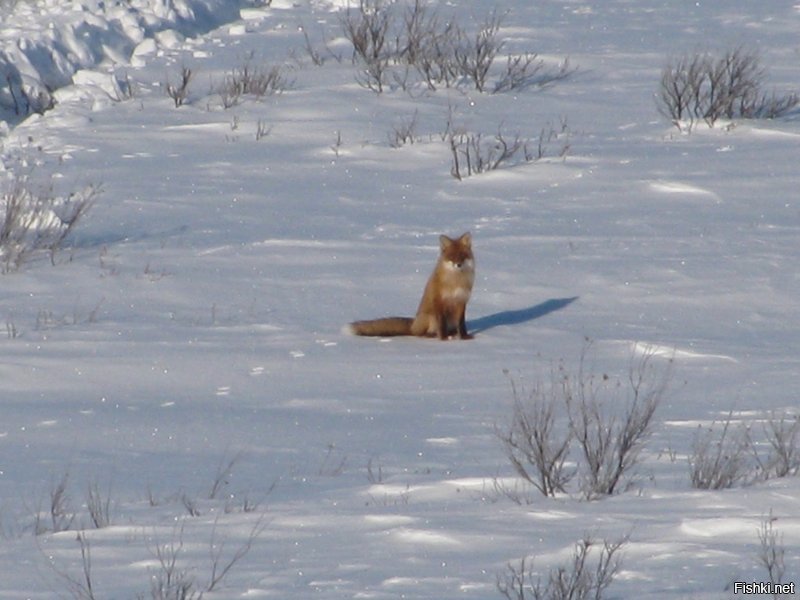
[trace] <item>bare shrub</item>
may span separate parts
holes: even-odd
[[[493,11],[480,26],[472,38],[462,33],[454,51],[455,61],[461,74],[471,80],[478,92],[486,91],[489,72],[504,43],[498,36],[503,18]]]
[[[211,592],[224,580],[235,565],[248,554],[254,543],[263,533],[268,525],[260,517],[253,526],[244,542],[232,553],[226,557],[225,549],[226,545],[225,540],[217,537],[217,520],[215,520],[210,544],[211,554],[211,563],[209,581],[205,591]]]
[[[189,86],[194,74],[190,68],[183,65],[179,79],[179,83],[175,84],[171,83],[168,79],[165,85],[166,94],[172,99],[176,108],[182,106],[188,98]]]
[[[774,585],[778,585],[782,584],[785,573],[785,547],[783,543],[783,535],[779,534],[774,528],[774,523],[775,519],[771,510],[769,515],[765,516],[762,521],[758,530],[759,548],[757,558],[760,565],[764,567],[767,572],[769,582]]]
[[[413,144],[416,140],[416,131],[418,116],[418,111],[415,111],[412,117],[403,120],[393,127],[392,132],[388,134],[389,144],[392,148],[399,148],[407,144]]]
[[[532,53],[508,57],[505,71],[500,73],[494,86],[490,85],[495,65],[505,42],[500,35],[502,16],[492,11],[477,27],[477,31],[469,32],[459,24],[455,15],[441,17],[436,9],[432,9],[422,0],[414,0],[401,12],[398,4],[385,0],[360,0],[356,8],[348,7],[339,20],[343,33],[353,46],[353,63],[361,69],[355,80],[362,86],[381,94],[388,84],[393,82],[406,91],[420,82],[433,91],[439,86],[452,87],[470,83],[478,92],[490,91],[499,92],[522,89],[532,85],[543,87],[565,78],[573,72],[566,60],[557,69],[549,69]],[[308,50],[314,60],[313,50]]]
[[[91,185],[78,192],[74,192],[64,201],[52,203],[52,211],[57,219],[49,232],[47,245],[50,256],[51,264],[55,265],[55,255],[63,246],[65,241],[94,205],[100,191],[99,187]]]
[[[631,358],[626,381],[617,380],[606,374],[599,376],[585,370],[586,349],[582,357],[577,379],[565,375],[565,390],[571,428],[582,457],[581,480],[581,491],[587,499],[616,493],[625,488],[639,459],[640,453],[653,428],[655,413],[665,394],[671,375],[672,363],[670,359],[665,368],[659,369],[654,362],[655,353],[647,348],[640,357]]]
[[[715,421],[708,428],[699,428],[695,436],[689,458],[690,478],[692,487],[699,489],[725,489],[752,479],[752,470],[748,462],[751,446],[749,431],[744,425],[733,428],[732,413],[729,413],[726,419],[720,424]]]
[[[0,263],[4,273],[18,270],[27,259],[39,252],[44,251],[49,253],[51,263],[55,264],[56,253],[63,248],[66,239],[76,228],[93,206],[100,191],[98,186],[90,185],[81,191],[72,193],[66,198],[56,197],[51,190],[37,191],[26,177],[16,177],[2,194],[3,218],[0,222]]]
[[[71,526],[76,516],[70,506],[71,499],[68,491],[69,473],[65,472],[63,476],[52,486],[49,496],[49,511],[51,531],[55,533],[68,530]]]
[[[98,529],[108,527],[111,523],[111,493],[110,488],[104,493],[101,491],[97,482],[91,482],[88,484],[86,505],[92,525]]]
[[[196,600],[202,597],[202,592],[196,589],[195,579],[191,574],[191,569],[181,566],[179,559],[183,553],[184,545],[183,539],[185,523],[184,522],[174,531],[171,540],[163,544],[158,544],[150,550],[159,565],[151,577],[150,597],[154,600]]]
[[[81,557],[81,573],[77,576],[59,568],[50,560],[49,565],[54,572],[63,582],[69,595],[76,600],[96,600],[92,570],[91,551],[89,542],[84,532],[79,532],[77,536]]]
[[[215,499],[223,489],[224,487],[228,485],[232,475],[234,466],[238,463],[242,456],[242,452],[238,452],[229,458],[225,454],[218,464],[214,479],[208,497],[210,499]]]
[[[37,536],[50,532],[56,533],[70,529],[76,517],[76,513],[72,510],[69,489],[69,472],[67,471],[56,481],[52,482],[47,498],[47,506],[43,510],[41,501],[33,511],[33,533]]]
[[[319,50],[315,47],[310,38],[306,27],[302,23],[300,26],[304,39],[304,47],[310,59],[315,66],[323,66],[326,59]]]
[[[337,477],[344,473],[348,460],[347,456],[340,453],[333,442],[327,445],[327,450],[322,463],[318,470],[318,475],[325,477]]]
[[[254,67],[249,61],[245,64],[229,73],[217,90],[224,108],[230,108],[238,104],[243,96],[250,96],[256,98],[261,98],[284,92],[291,85],[283,67],[276,65],[268,67]]]
[[[408,8],[404,16],[404,30],[405,38],[401,47],[402,60],[417,72],[429,90],[434,90],[439,86],[452,87],[458,82],[459,70],[455,54],[455,49],[464,33],[454,19],[440,19],[437,13],[428,9],[421,0],[415,0],[414,4]]]
[[[587,371],[586,359],[590,345],[588,341],[581,357],[577,374],[573,375],[562,365],[551,374],[549,385],[536,385],[526,398],[520,395],[512,381],[514,405],[511,421],[508,427],[495,429],[506,455],[517,474],[546,497],[568,491],[567,485],[575,474],[579,474],[579,491],[587,500],[622,492],[630,483],[645,443],[654,427],[654,415],[666,392],[672,374],[672,360],[662,367],[655,362],[656,353],[648,349],[631,359],[626,378],[620,379]],[[578,446],[577,467],[570,473],[565,466],[573,446]]]
[[[493,93],[500,93],[521,90],[531,87],[544,88],[566,79],[575,72],[568,59],[564,59],[557,67],[548,69],[545,63],[537,54],[527,53],[520,55],[508,55],[505,67],[494,86]]]
[[[539,161],[549,155],[555,155],[561,158],[565,158],[571,146],[571,135],[566,118],[561,119],[560,129],[556,129],[553,125],[549,124],[541,129],[539,135],[533,139],[523,138],[518,132],[512,139],[499,130],[491,139],[480,133],[469,133],[464,130],[452,127],[451,116],[447,130],[443,135],[448,144],[451,155],[451,175],[458,180],[474,175],[510,166]],[[557,145],[555,152],[551,146]]]
[[[266,123],[259,119],[256,125],[255,140],[258,141],[270,135],[274,126],[268,125]]]
[[[510,424],[504,428],[495,427],[495,433],[502,443],[505,453],[518,475],[533,486],[543,495],[550,496],[566,492],[566,485],[574,475],[574,471],[566,469],[565,463],[569,455],[572,434],[564,414],[559,425],[557,412],[564,410],[562,380],[553,375],[549,386],[535,385],[528,393],[518,389],[514,380],[510,378],[513,398],[513,411]]]
[[[389,64],[397,50],[390,48],[390,30],[393,21],[392,4],[382,0],[359,0],[357,9],[347,8],[340,20],[343,33],[353,46],[353,63],[360,65],[363,71],[357,78],[359,84],[378,93],[382,93]]]
[[[627,536],[612,542],[603,540],[600,546],[591,536],[586,536],[576,543],[572,558],[568,563],[553,568],[548,572],[546,582],[535,572],[531,561],[523,557],[517,564],[509,563],[507,571],[497,576],[497,588],[499,593],[509,600],[600,600],[622,567],[621,550],[628,540]],[[593,564],[590,557],[597,555]]]
[[[739,485],[746,485],[774,478],[795,475],[800,471],[800,417],[773,413],[762,423],[763,441],[754,440],[755,427],[751,424],[734,424],[731,411],[723,422],[713,422],[708,428],[699,428],[695,435],[691,453],[689,457],[690,479],[692,486],[698,489],[724,489]]]
[[[698,53],[685,55],[669,62],[662,72],[657,100],[659,111],[668,118],[680,129],[685,127],[690,131],[698,120],[712,126],[721,118],[778,118],[797,105],[800,99],[796,93],[780,95],[763,92],[763,83],[766,76],[766,69],[762,68],[759,53],[740,47],[725,52],[721,57]]]
[[[791,416],[783,415],[779,417],[773,413],[763,425],[764,436],[769,446],[769,451],[766,460],[758,460],[765,478],[778,477],[784,477],[798,474],[800,470],[800,415]]]
[[[158,544],[150,550],[158,563],[156,570],[151,575],[151,584],[150,597],[154,600],[199,600],[205,593],[214,591],[223,581],[237,564],[248,554],[256,540],[262,535],[266,528],[263,518],[258,518],[246,538],[231,554],[227,552],[225,539],[218,535],[218,518],[214,523],[209,544],[209,554],[210,560],[207,583],[201,585],[193,573],[197,571],[196,567],[186,566],[183,559],[184,547],[185,521],[174,530],[170,540],[162,544]]]
[[[451,174],[454,178],[461,180],[465,177],[497,169],[521,155],[524,161],[529,155],[526,150],[526,142],[518,134],[512,139],[507,139],[501,131],[495,134],[492,139],[487,140],[481,133],[473,134],[462,131],[453,131],[447,136],[452,157]]]

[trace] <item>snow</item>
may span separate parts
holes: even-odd
[[[696,429],[727,418],[757,425],[773,412],[796,414],[800,366],[800,212],[796,161],[800,131],[796,112],[781,120],[727,123],[682,134],[657,113],[654,97],[661,68],[672,55],[742,43],[758,49],[776,90],[796,86],[798,9],[793,2],[652,2],[479,1],[458,17],[469,25],[496,7],[505,17],[506,52],[534,51],[555,64],[567,57],[578,72],[548,88],[492,95],[461,89],[371,92],[359,86],[337,20],[344,2],[274,0],[269,7],[208,0],[110,2],[40,0],[2,9],[0,66],[34,90],[51,89],[57,105],[40,116],[3,112],[2,177],[23,174],[63,195],[99,183],[103,193],[53,267],[44,255],[1,277],[0,315],[10,334],[0,342],[0,599],[73,597],[64,576],[81,579],[81,557],[75,529],[86,528],[96,598],[149,598],[159,547],[178,549],[178,563],[201,588],[209,582],[215,548],[226,561],[263,525],[251,548],[206,598],[497,598],[496,575],[525,555],[542,571],[568,560],[576,541],[588,534],[612,540],[628,535],[621,572],[607,592],[617,598],[730,598],[733,581],[765,581],[756,530],[770,513],[786,547],[787,581],[797,581],[800,541],[800,484],[795,476],[717,492],[691,489],[687,461]],[[653,351],[658,365],[674,359],[674,377],[631,490],[593,502],[566,495],[519,505],[494,493],[494,479],[513,486],[516,477],[493,430],[512,414],[508,374],[521,381],[545,380],[554,363],[576,370],[588,336],[594,369],[624,378],[632,357]],[[438,251],[438,234],[473,233],[477,276],[467,315],[473,342],[356,338],[341,331],[349,320],[413,313]],[[563,159],[552,145],[546,159],[457,180],[450,176],[450,151],[440,136],[449,121],[472,132],[530,137],[567,122],[570,148]],[[287,90],[224,109],[215,87],[245,64],[285,67]],[[33,536],[34,513],[47,514],[51,492],[64,475],[75,522],[71,531]],[[111,527],[91,529],[86,504],[90,484],[110,498]],[[187,102],[177,109],[164,90],[186,66],[193,71]],[[417,142],[393,149],[391,131],[417,114]],[[323,51],[324,65],[314,66],[305,50],[302,27]],[[8,86],[0,86],[0,106],[12,107]],[[231,460],[215,499],[210,489]]]

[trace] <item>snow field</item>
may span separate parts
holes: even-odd
[[[27,118],[2,140],[6,171],[29,169],[63,194],[89,183],[103,184],[103,195],[56,268],[44,257],[3,278],[2,316],[20,335],[3,341],[0,502],[4,536],[0,549],[0,598],[72,597],[60,572],[79,579],[82,561],[75,531],[31,536],[34,512],[46,513],[51,491],[65,473],[76,525],[86,526],[86,486],[110,490],[112,526],[86,532],[98,598],[150,597],[159,548],[179,549],[179,565],[200,590],[210,582],[215,547],[223,563],[246,543],[255,525],[267,527],[209,598],[488,598],[507,563],[530,555],[541,572],[568,560],[577,539],[630,537],[610,598],[730,598],[732,581],[765,578],[757,561],[759,524],[771,510],[787,551],[787,581],[797,577],[798,481],[795,477],[715,492],[690,489],[687,461],[695,431],[733,412],[734,419],[753,424],[773,411],[796,414],[798,373],[797,117],[680,133],[659,115],[652,96],[667,57],[717,38],[720,46],[742,42],[760,47],[776,87],[793,84],[798,12],[790,2],[679,6],[641,1],[602,4],[504,2],[509,52],[532,50],[556,62],[568,56],[579,72],[547,90],[491,95],[465,89],[374,94],[357,85],[333,4],[275,2],[269,7],[247,7],[234,22],[216,4],[196,29],[170,15],[163,31],[140,30],[104,63],[82,62],[52,111]],[[632,352],[653,346],[674,359],[675,375],[631,491],[591,503],[567,496],[519,506],[493,492],[493,478],[513,483],[514,474],[492,429],[510,417],[511,393],[505,370],[523,382],[545,379],[555,361],[575,370],[586,336],[593,340],[595,372],[624,377]],[[473,232],[478,276],[467,319],[477,338],[470,343],[355,339],[339,331],[351,319],[412,313],[436,256],[438,233]],[[531,137],[567,119],[569,153],[457,181],[450,176],[450,152],[441,137],[449,119],[470,131]],[[245,63],[284,66],[291,83],[284,92],[224,109],[213,87]],[[162,89],[185,65],[194,71],[187,102],[177,110]],[[344,58],[315,67],[305,54],[300,26]],[[417,143],[391,148],[391,133],[416,114]],[[217,498],[208,499],[217,474],[236,457]],[[67,32],[76,30],[71,12],[52,5]],[[133,98],[116,102],[116,86],[131,81]],[[480,2],[463,21],[486,14],[495,4]],[[186,36],[228,21],[198,38]],[[257,141],[259,124],[272,129]]]

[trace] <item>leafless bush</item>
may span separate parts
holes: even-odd
[[[773,412],[763,426],[764,436],[769,447],[768,456],[763,460],[756,456],[764,478],[783,477],[799,474],[800,470],[800,416],[776,415]]]
[[[400,46],[400,51],[403,62],[411,67],[417,72],[428,89],[435,90],[437,86],[451,87],[457,84],[460,74],[455,54],[455,50],[464,34],[454,18],[441,20],[437,12],[429,10],[421,0],[417,0],[407,9],[403,19],[404,38]]]
[[[106,527],[111,524],[111,499],[110,486],[104,495],[101,491],[97,482],[90,482],[88,485],[86,506],[92,525],[98,529]]]
[[[488,141],[481,133],[473,134],[462,131],[453,131],[447,136],[452,157],[451,174],[454,178],[461,180],[465,177],[494,170],[522,155],[524,161],[529,155],[526,148],[526,142],[518,134],[512,139],[507,139],[501,131],[496,134]]]
[[[665,394],[671,375],[672,360],[664,368],[659,370],[654,361],[656,354],[648,349],[641,356],[632,358],[626,381],[618,380],[605,374],[600,376],[584,370],[586,354],[582,356],[577,379],[572,379],[567,373],[564,385],[571,429],[581,452],[581,491],[587,499],[617,493],[628,483],[631,473],[639,461],[640,453],[653,428],[655,413]]]
[[[224,108],[230,108],[238,104],[243,96],[251,96],[255,98],[260,98],[284,92],[291,85],[283,67],[276,65],[267,68],[255,67],[247,61],[242,67],[235,69],[226,76],[222,84],[218,87],[217,92],[220,96]]]
[[[717,432],[720,424],[714,421],[708,428],[700,428],[696,433],[689,458],[690,478],[692,487],[699,489],[725,489],[752,479],[752,470],[748,460],[752,446],[748,429],[743,425],[733,428],[732,413],[729,413],[726,419],[721,423],[721,431]]]
[[[554,143],[558,143],[558,149],[555,153],[558,157],[565,158],[571,146],[571,136],[566,119],[562,119],[560,131],[549,124],[542,128],[538,137],[531,140],[516,134],[513,139],[506,137],[500,130],[490,139],[479,133],[471,133],[455,128],[448,124],[448,130],[444,135],[451,153],[451,175],[455,178],[461,180],[466,177],[514,165],[539,161],[554,152],[550,148]]]
[[[69,595],[76,600],[96,600],[92,571],[91,551],[89,542],[84,532],[77,533],[77,541],[79,545],[81,557],[81,573],[77,576],[59,568],[50,560],[49,565],[57,576],[63,581]]]
[[[569,563],[555,567],[548,572],[546,582],[534,571],[534,567],[526,558],[522,558],[517,564],[509,563],[506,572],[497,575],[497,588],[500,594],[509,600],[601,600],[607,588],[612,584],[622,565],[621,550],[628,540],[627,536],[612,542],[603,540],[601,546],[591,537],[587,536],[576,543],[572,559]],[[597,553],[596,563],[592,564],[590,556]]]
[[[325,56],[315,47],[310,38],[306,27],[301,24],[300,28],[303,34],[304,40],[304,45],[306,52],[314,65],[317,66],[323,66],[326,60]],[[326,47],[326,48],[330,54],[330,49]]]
[[[403,120],[393,127],[392,132],[389,133],[389,145],[393,148],[399,148],[407,144],[413,144],[417,140],[415,131],[417,126],[418,111],[415,111],[412,117]]]
[[[262,535],[266,528],[263,518],[259,518],[252,527],[246,539],[229,555],[226,550],[226,540],[218,535],[218,519],[214,521],[209,547],[210,562],[207,583],[201,585],[193,574],[198,569],[185,566],[183,558],[184,544],[185,522],[173,531],[172,537],[168,542],[156,545],[151,552],[159,563],[155,572],[151,574],[151,584],[150,597],[154,600],[199,600],[205,593],[214,591],[229,574],[234,567],[248,554],[256,540]]]
[[[521,396],[512,381],[514,407],[510,425],[503,429],[496,428],[496,432],[503,445],[507,457],[518,475],[547,497],[568,491],[566,486],[575,474],[579,475],[579,490],[586,499],[615,494],[626,488],[639,461],[641,451],[654,426],[654,415],[665,394],[671,375],[671,360],[663,367],[655,363],[655,353],[647,350],[631,359],[626,379],[617,379],[606,374],[598,375],[586,369],[588,344],[582,355],[578,372],[574,376],[561,364],[551,375],[549,385],[536,385],[526,398]],[[577,467],[569,473],[565,466],[573,446],[578,448]]]
[[[502,443],[505,453],[518,475],[533,486],[543,495],[550,496],[566,492],[566,485],[574,475],[574,470],[567,470],[565,464],[569,454],[572,434],[564,414],[559,425],[556,412],[564,409],[564,397],[563,382],[554,375],[548,387],[537,385],[527,393],[517,388],[515,381],[511,379],[513,402],[513,411],[510,424],[506,428],[495,427],[495,432]]]
[[[224,580],[235,565],[249,553],[253,544],[263,533],[268,525],[260,517],[254,524],[245,540],[232,554],[225,556],[226,541],[217,537],[217,521],[215,520],[210,543],[211,553],[211,564],[209,580],[206,591],[211,592]]]
[[[151,580],[150,597],[154,600],[199,600],[202,596],[202,592],[196,589],[195,579],[191,574],[191,569],[182,567],[179,562],[184,546],[183,536],[185,523],[181,522],[181,527],[175,530],[169,542],[162,544],[158,544],[150,551],[158,562],[158,566],[155,572],[151,574]]]
[[[548,156],[554,156],[565,159],[571,147],[571,143],[572,133],[569,128],[567,118],[562,117],[558,126],[549,123],[541,129],[536,141],[535,152],[531,143],[525,145],[525,162],[532,162],[540,160]],[[553,143],[556,144],[555,152],[552,147]]]
[[[341,25],[344,35],[353,46],[353,62],[363,69],[362,74],[356,78],[359,84],[378,93],[382,93],[389,64],[397,50],[390,48],[390,29],[393,19],[392,4],[383,0],[359,0],[357,10],[348,7],[341,18]]]
[[[51,531],[55,533],[68,530],[71,526],[76,516],[70,507],[70,503],[71,499],[69,495],[68,488],[69,475],[66,471],[61,479],[54,485],[50,492],[49,512],[51,525]]]
[[[55,264],[56,253],[62,249],[66,239],[75,229],[93,206],[100,191],[99,187],[91,185],[79,192],[72,193],[68,198],[58,198],[49,190],[37,192],[27,178],[19,177],[12,181],[2,196],[2,202],[4,213],[0,226],[0,262],[4,273],[18,270],[25,261],[38,252],[43,251],[49,252],[51,263]]]
[[[493,94],[525,89],[531,87],[545,88],[567,78],[576,71],[570,64],[569,59],[564,59],[556,68],[548,68],[544,61],[536,54],[526,53],[521,55],[508,56],[505,68],[494,85]]]
[[[318,475],[325,477],[337,477],[344,473],[348,460],[347,456],[340,453],[336,448],[335,444],[329,443],[327,446],[327,450],[321,466],[319,468]]]
[[[54,202],[51,208],[56,218],[54,225],[48,236],[48,249],[50,256],[51,264],[55,265],[55,255],[62,248],[65,241],[94,205],[100,191],[99,187],[90,185],[80,192],[74,192],[63,202]]]
[[[494,86],[490,85],[496,61],[504,45],[504,40],[499,36],[503,17],[492,11],[477,27],[477,31],[470,33],[459,24],[455,15],[441,17],[436,9],[432,9],[422,0],[414,0],[401,11],[398,4],[384,0],[359,0],[357,8],[347,8],[340,20],[343,33],[353,46],[353,61],[361,70],[356,78],[359,84],[378,93],[383,92],[388,83],[394,82],[402,89],[407,90],[417,83],[422,83],[431,91],[440,86],[451,87],[469,83],[480,92],[489,91],[502,92],[534,85],[541,87],[565,78],[573,72],[566,60],[558,69],[546,69],[544,63],[531,53],[508,58],[505,71],[498,74],[498,79]]]
[[[762,88],[767,71],[761,66],[759,53],[738,46],[717,58],[709,54],[688,54],[673,60],[663,69],[657,99],[660,112],[671,120],[679,129],[685,127],[691,130],[696,122],[703,121],[712,127],[719,118],[775,118],[785,114],[800,102],[797,93],[781,95],[765,93]]]
[[[72,510],[69,489],[69,472],[67,471],[58,480],[53,482],[47,498],[47,510],[41,510],[41,503],[34,511],[34,522],[33,531],[36,536],[42,535],[48,532],[56,533],[70,529],[76,517],[76,513]]]
[[[795,475],[800,471],[800,417],[773,413],[762,423],[763,441],[754,440],[755,429],[752,424],[741,423],[734,427],[732,412],[722,423],[714,422],[707,428],[701,428],[696,432],[691,453],[689,457],[690,479],[692,486],[699,489],[726,489],[739,484],[746,485],[774,478]]]
[[[785,547],[783,543],[783,535],[780,535],[774,528],[774,523],[775,519],[771,510],[769,514],[763,518],[758,531],[758,537],[760,545],[757,557],[759,563],[766,569],[769,581],[774,585],[778,585],[782,584],[785,573]],[[776,593],[775,598],[779,597]]]
[[[228,459],[227,452],[219,462],[211,488],[208,497],[210,499],[215,499],[224,487],[228,485],[232,475],[234,466],[238,463],[242,456],[242,452],[238,452]]]
[[[185,66],[181,68],[180,81],[178,84],[174,84],[167,80],[165,87],[166,93],[173,101],[176,108],[182,106],[188,98],[189,88],[189,84],[193,77],[193,73],[191,69]]]
[[[256,126],[255,138],[257,142],[270,135],[274,126],[268,125],[264,122],[262,120],[258,120]]]
[[[486,90],[489,72],[504,43],[498,36],[502,20],[502,17],[493,12],[487,17],[472,38],[462,33],[454,52],[455,60],[461,74],[471,80],[477,91],[482,92]]]
[[[380,462],[379,463],[375,457],[370,457],[366,466],[366,474],[368,481],[372,484],[382,484],[384,479],[383,468]]]

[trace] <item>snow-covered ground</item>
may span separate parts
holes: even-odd
[[[52,266],[45,254],[0,277],[0,316],[9,334],[0,343],[0,598],[83,598],[80,529],[89,548],[94,598],[148,598],[168,556],[199,592],[232,560],[233,567],[205,598],[492,598],[506,565],[528,555],[540,574],[568,560],[576,541],[586,535],[613,540],[628,534],[622,568],[606,596],[623,598],[732,598],[732,582],[769,580],[759,561],[758,527],[769,513],[786,549],[786,582],[800,582],[800,481],[792,477],[719,491],[692,490],[687,461],[696,429],[732,414],[761,438],[760,422],[771,413],[796,415],[800,385],[800,175],[800,124],[795,113],[776,121],[737,121],[682,134],[657,112],[655,97],[661,69],[670,57],[694,50],[758,49],[776,90],[796,88],[800,9],[793,0],[717,2],[502,0],[439,9],[472,29],[494,8],[503,15],[504,53],[537,52],[553,65],[568,57],[576,73],[551,87],[496,94],[454,89],[371,92],[359,85],[338,20],[344,2],[274,0],[269,7],[198,1],[106,3],[30,1],[2,11],[3,74],[14,65],[31,90],[50,86],[56,107],[19,121],[10,109],[1,141],[4,177],[21,176],[63,195],[88,185],[102,185],[102,195]],[[578,493],[519,505],[495,493],[494,480],[515,476],[494,430],[512,416],[510,377],[531,387],[560,362],[576,374],[587,337],[593,340],[588,360],[595,371],[624,379],[636,352],[655,347],[658,370],[673,356],[673,375],[632,488],[608,498],[585,502]],[[438,250],[438,234],[473,233],[478,274],[467,316],[473,342],[356,338],[341,332],[349,320],[413,312]],[[456,181],[443,133],[449,124],[478,134],[537,139],[542,129],[562,131],[543,159]],[[231,71],[282,65],[285,91],[225,108],[216,90]],[[68,532],[34,534],[35,525],[50,530],[51,496],[66,477],[65,513],[76,515]],[[110,527],[91,528],[86,505],[90,487],[109,500]],[[165,92],[185,67],[193,71],[187,101],[178,108]],[[393,132],[415,119],[415,143],[393,148]],[[325,62],[312,64],[302,28]],[[0,104],[13,109],[10,87],[1,83]]]

